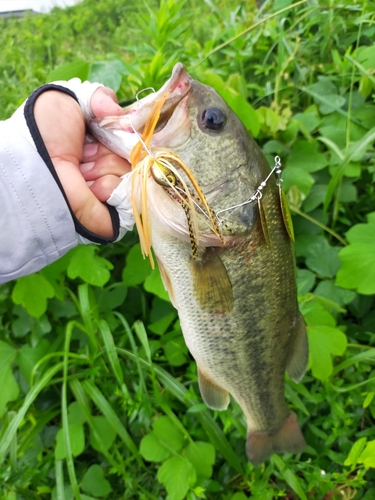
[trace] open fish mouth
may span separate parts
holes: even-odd
[[[160,111],[160,115],[152,137],[151,147],[176,147],[184,143],[190,134],[187,105],[192,86],[192,79],[188,74],[183,64],[177,63],[173,69],[171,78],[157,91],[149,94],[125,108],[125,114],[121,116],[110,116],[103,118],[89,120],[88,125],[95,136],[115,152],[129,160],[131,150],[139,140],[139,136],[143,134],[146,123],[157,101],[167,96]],[[177,128],[179,133],[175,134]]]

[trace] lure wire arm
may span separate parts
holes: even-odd
[[[218,217],[219,214],[239,208],[256,200],[260,200],[263,196],[263,192],[262,192],[270,178],[275,171],[277,178],[276,182],[277,186],[281,186],[283,181],[281,178],[281,160],[279,156],[275,156],[274,160],[275,164],[273,168],[268,175],[264,181],[263,180],[249,199],[239,204],[220,210],[216,212],[216,216],[219,223],[221,225],[224,221]]]

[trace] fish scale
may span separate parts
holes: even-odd
[[[214,90],[192,79],[179,63],[174,69],[171,78],[155,96],[155,103],[163,91],[169,93],[165,103],[171,118],[152,136],[151,147],[169,148],[187,165],[202,191],[213,214],[219,214],[219,226],[224,238],[207,223],[207,217],[197,210],[199,237],[192,257],[191,225],[186,219],[191,215],[153,177],[148,180],[148,210],[153,246],[163,281],[173,304],[178,312],[185,341],[197,364],[199,386],[204,402],[212,409],[225,410],[230,402],[229,394],[239,403],[247,421],[246,451],[249,460],[256,466],[269,458],[272,453],[301,452],[306,445],[295,415],[287,406],[284,395],[285,371],[296,383],[302,378],[308,362],[308,347],[305,325],[298,309],[293,248],[290,232],[282,212],[279,188],[261,151],[238,118]],[[99,121],[93,125],[93,133],[110,148],[127,156],[128,145],[135,140],[124,130],[123,145],[114,141],[110,128]],[[147,96],[146,107],[139,101],[134,123],[145,124],[153,97]],[[180,176],[189,184],[185,175]]]

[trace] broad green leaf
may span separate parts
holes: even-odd
[[[78,277],[89,284],[100,287],[105,285],[110,277],[110,270],[113,269],[113,265],[108,260],[96,255],[96,247],[92,245],[79,245],[73,255],[67,270],[68,276],[73,279]]]
[[[81,486],[84,491],[96,497],[106,497],[112,490],[110,483],[106,480],[103,469],[99,465],[95,464],[91,465],[84,475],[81,482]]]
[[[77,77],[84,81],[88,79],[90,64],[85,61],[76,60],[76,61],[64,64],[59,66],[50,72],[46,78],[46,82],[53,82],[57,80],[69,80],[73,78]]]
[[[291,5],[293,0],[275,0],[273,5],[272,8],[273,11],[276,12],[282,9]]]
[[[329,114],[333,112],[339,108],[343,107],[346,101],[344,97],[338,95],[336,87],[328,77],[319,77],[319,82],[311,85],[309,89],[319,107],[321,114]]]
[[[88,80],[92,82],[98,82],[112,89],[117,93],[121,85],[123,76],[125,72],[125,68],[124,67],[119,59],[116,59],[111,61],[96,61],[92,63],[90,69],[89,73]]]
[[[327,166],[327,159],[325,154],[319,152],[318,147],[318,141],[308,142],[303,140],[299,140],[293,148],[288,158],[287,163],[287,167],[292,168],[301,169],[307,172],[312,173],[320,170]]]
[[[96,438],[94,433],[90,426],[90,443],[93,448],[98,451],[101,451],[104,444],[104,449],[107,450],[112,446],[114,442],[116,437],[116,433],[113,427],[109,423],[106,417],[102,416],[94,416],[91,421],[94,428],[101,438],[100,444]]]
[[[229,499],[232,500],[249,500],[249,496],[248,498],[243,492],[237,492]]]
[[[315,283],[315,274],[310,271],[306,269],[297,269],[297,284],[298,292],[301,296],[309,292],[313,287]]]
[[[307,132],[311,132],[315,130],[318,126],[320,122],[316,111],[312,112],[310,112],[298,113],[293,116],[292,120],[297,122],[302,131],[306,130]]]
[[[307,198],[303,201],[303,208],[304,212],[310,212],[315,209],[319,206],[323,204],[325,197],[326,189],[326,185],[322,184],[316,184],[312,186]]]
[[[335,302],[341,306],[345,306],[345,305],[350,303],[356,296],[355,292],[348,290],[335,286],[334,280],[325,280],[320,282],[314,290],[314,294],[318,296],[324,297]]]
[[[26,344],[22,346],[17,355],[17,362],[21,372],[26,381],[30,384],[31,378],[31,374],[34,367],[37,362],[47,354],[50,348],[51,344],[46,339],[42,339],[35,347],[31,347],[30,345]]]
[[[372,487],[368,489],[364,495],[361,500],[373,500],[375,497],[375,488]]]
[[[268,133],[272,135],[276,134],[280,130],[285,130],[286,126],[286,120],[280,115],[278,115],[273,109],[262,106],[256,110],[257,115],[259,122],[262,126],[262,130],[264,130]]]
[[[304,317],[306,324],[311,327],[316,326],[323,325],[332,327],[336,327],[336,322],[333,316],[320,304],[314,300],[310,300],[300,304],[300,309]]]
[[[374,44],[369,46],[361,46],[357,48],[354,54],[355,59],[366,69],[368,69],[372,70],[375,66],[375,48]]]
[[[195,484],[196,478],[196,473],[192,464],[187,460],[179,456],[173,456],[165,461],[159,469],[157,475],[158,481],[165,485],[168,495],[169,500],[183,500],[185,497],[189,489]]]
[[[68,426],[72,455],[77,456],[81,454],[85,448],[85,444],[84,429],[82,424],[73,424]],[[61,460],[67,457],[65,445],[65,442],[63,429],[59,429],[59,430],[56,436],[56,441],[55,456],[56,460]]]
[[[104,288],[105,289],[95,289],[99,292],[97,296],[98,311],[101,313],[113,310],[117,308],[123,304],[126,298],[127,292],[128,290],[126,286],[121,283],[117,283],[113,286]]]
[[[375,468],[375,440],[374,440],[367,443],[365,448],[361,454],[358,460],[358,462],[362,463],[367,467]]]
[[[319,129],[321,136],[319,140],[324,143],[330,150],[334,161],[338,160],[343,161],[346,142],[346,130],[347,122],[345,117],[337,113],[332,113],[332,114],[322,119],[322,123]]]
[[[148,325],[147,324],[147,329],[150,331],[159,335],[163,335],[171,324],[176,318],[176,312],[174,311],[162,317],[156,321]]]
[[[128,286],[134,286],[143,283],[146,278],[152,271],[150,264],[149,259],[145,259],[142,254],[139,243],[138,243],[132,247],[129,252],[126,259],[126,264],[123,271],[122,276],[124,283]]]
[[[256,112],[252,106],[240,95],[236,95],[228,89],[222,88],[216,89],[233,111],[242,122],[246,128],[255,137],[257,137],[259,133],[260,127],[258,116]]]
[[[326,380],[332,373],[333,368],[331,355],[341,355],[346,351],[347,341],[345,334],[338,329],[323,325],[322,326],[307,327],[308,334],[309,346],[310,362],[313,375],[320,380]]]
[[[12,293],[12,298],[15,304],[22,304],[29,314],[37,318],[43,315],[47,309],[47,299],[54,297],[55,293],[54,289],[50,283],[40,274],[34,274],[18,279]]]
[[[334,277],[340,267],[340,261],[338,257],[339,248],[330,246],[326,239],[320,237],[316,242],[309,246],[306,258],[306,263],[307,267],[321,276],[329,278]]]
[[[369,222],[365,224],[359,224],[352,227],[347,234],[347,238],[350,244],[339,252],[339,257],[342,262],[342,268],[337,272],[336,284],[344,288],[355,289],[360,293],[369,295],[375,293],[375,222],[373,219],[373,214],[370,214],[368,218]]]
[[[185,342],[182,336],[180,338],[176,338],[171,340],[166,343],[164,347],[164,351],[169,363],[173,366],[180,366],[186,363],[188,350],[186,346]]]
[[[185,455],[188,459],[193,465],[195,469],[198,476],[202,476],[208,478],[212,477],[212,469],[215,462],[215,449],[211,443],[204,442],[200,442],[189,443],[185,451]]]
[[[351,243],[360,243],[372,245],[375,245],[375,212],[374,212],[367,215],[368,223],[364,223],[355,225],[346,233],[347,240]]]
[[[82,424],[86,421],[86,417],[80,405],[77,401],[73,401],[68,407],[68,419],[69,425]]]
[[[155,267],[155,270],[145,279],[144,283],[144,287],[147,292],[151,293],[164,300],[169,301],[169,296],[165,288],[160,275],[159,269]]]
[[[344,171],[342,173],[343,177],[344,176],[343,180],[345,180],[345,177],[352,178],[358,178],[361,174],[362,168],[360,163],[349,162],[346,166]],[[338,170],[340,170],[342,161],[338,162],[335,162],[330,164],[329,168],[329,172],[331,176],[334,176]],[[345,199],[342,199],[342,186],[340,186],[340,201],[345,201]]]
[[[155,462],[159,462],[163,461],[168,458],[171,454],[171,452],[156,435],[153,431],[142,438],[140,445],[140,452],[143,457],[148,461]]]
[[[354,184],[354,180],[350,179],[342,179],[342,181],[339,190],[339,201],[343,202],[344,203],[356,202],[358,197],[358,194],[356,186]]]
[[[306,171],[301,168],[291,167],[287,166],[283,171],[282,175],[283,181],[283,188],[287,192],[294,186],[302,193],[306,196],[309,194],[311,188],[315,182],[313,177]]]
[[[1,389],[0,394],[0,417],[3,416],[7,403],[18,398],[19,394],[19,387],[13,375],[12,368],[12,364],[16,356],[17,351],[11,346],[0,340],[0,385]]]
[[[356,465],[361,454],[365,446],[367,441],[367,437],[362,437],[354,443],[349,453],[349,454],[344,463],[345,466]]]
[[[158,438],[172,449],[177,452],[183,447],[185,441],[182,433],[174,424],[170,418],[166,416],[162,416],[156,420],[153,424],[154,433]]]

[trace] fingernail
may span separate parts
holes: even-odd
[[[93,185],[95,181],[87,181],[86,183],[88,187],[92,186]]]
[[[92,144],[88,144],[84,145],[83,151],[83,155],[85,158],[89,158],[93,156],[97,153],[98,149],[98,143],[90,143]]]
[[[95,163],[96,162],[89,162],[87,163],[83,163],[79,166],[80,170],[81,173],[85,173],[92,169]]]

